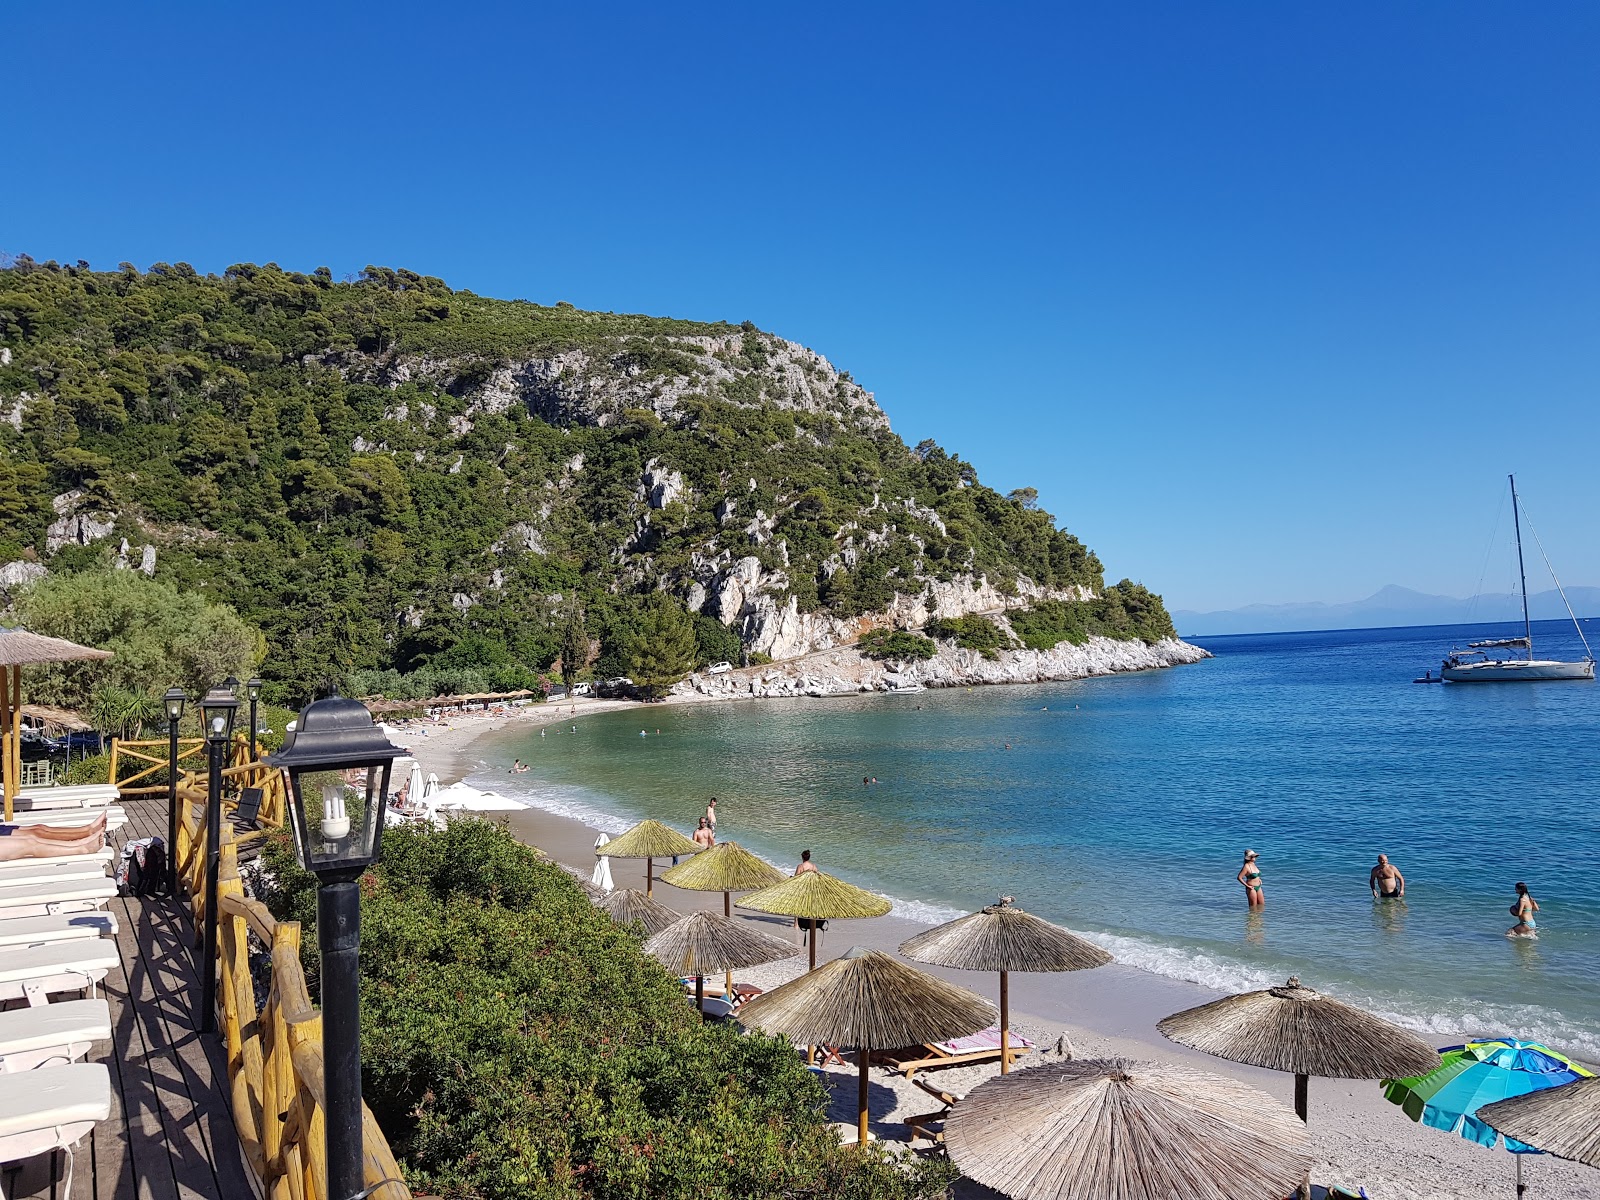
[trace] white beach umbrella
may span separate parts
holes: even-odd
[[[426,789],[423,771],[419,762],[412,760],[407,793],[407,807],[412,808],[420,808]]]
[[[427,798],[431,797],[440,790],[440,785],[438,777],[436,773],[429,773],[427,777],[426,784],[422,794],[423,798]]]
[[[591,883],[609,894],[614,888],[609,860],[607,856],[599,856],[591,878]],[[598,836],[594,845],[597,852],[610,842],[610,836],[602,831]]]

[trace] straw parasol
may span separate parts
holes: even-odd
[[[1014,906],[1012,897],[1004,896],[996,904],[917,935],[902,944],[899,951],[912,960],[964,970],[997,971],[1000,977],[1000,1013],[1001,1073],[1009,1072],[1010,1058],[1008,1047],[1009,1009],[1008,972],[1062,972],[1096,968],[1112,961],[1111,955],[1089,941]]]
[[[607,913],[616,924],[625,925],[637,922],[643,926],[648,937],[660,932],[678,919],[679,914],[653,901],[649,896],[634,889],[619,889],[597,901],[597,906]]]
[[[653,895],[653,858],[658,857],[670,857],[697,854],[702,847],[658,821],[646,819],[611,841],[604,847],[603,856],[618,858],[643,858],[647,860],[646,895]],[[600,856],[601,852],[598,848],[595,853]]]
[[[858,1141],[866,1144],[868,1117],[868,1061],[872,1049],[897,1047],[970,1035],[987,1027],[995,1019],[994,1007],[980,996],[939,979],[882,952],[856,947],[840,958],[745,1003],[735,1017],[742,1025],[789,1037],[792,1042],[854,1047],[858,1050],[859,1092]]]
[[[1600,1077],[1582,1079],[1553,1088],[1532,1092],[1484,1106],[1477,1111],[1477,1118],[1507,1138],[1517,1140],[1545,1153],[1600,1169]]]
[[[55,730],[68,731],[88,731],[94,727],[79,714],[71,710],[49,705],[27,704],[20,707],[20,715],[38,722],[47,731]]]
[[[952,1109],[945,1125],[945,1145],[954,1164],[969,1178],[1020,1200],[1222,1200],[1285,1195],[1304,1176],[1312,1161],[1306,1128],[1286,1108],[1247,1084],[1185,1067],[1109,1059],[1052,1062],[985,1081]]]
[[[21,773],[20,710],[22,706],[21,685],[22,666],[78,661],[103,660],[113,657],[111,652],[83,646],[61,639],[35,634],[22,629],[0,628],[0,763],[4,777],[3,797],[4,821],[11,822],[14,814],[14,802]]]
[[[892,907],[887,899],[821,871],[809,871],[788,878],[744,897],[737,907],[773,914],[790,916],[811,921],[809,970],[816,970],[816,936],[815,922],[827,919],[856,919],[886,915]]]
[[[765,888],[784,881],[785,873],[732,841],[716,844],[687,860],[665,871],[661,877],[664,882],[686,890],[721,891],[724,898],[724,917],[731,917],[731,892]],[[725,984],[731,992],[732,981],[731,970]]]
[[[700,912],[683,917],[648,939],[642,948],[679,976],[693,976],[696,980],[696,1008],[703,1009],[705,975],[712,971],[741,969],[796,956],[799,952],[798,947],[724,916]]]

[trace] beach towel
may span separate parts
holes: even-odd
[[[592,884],[608,893],[614,890],[614,886],[608,856],[600,856],[597,860],[591,879]],[[601,832],[595,841],[594,847],[597,851],[610,842],[609,834]]]
[[[926,1043],[937,1050],[952,1055],[973,1053],[987,1050],[1000,1051],[1000,1032],[998,1026],[992,1026],[966,1037]],[[1015,1030],[1009,1030],[1007,1036],[1008,1049],[1032,1049],[1036,1045]]]

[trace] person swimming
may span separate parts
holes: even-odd
[[[1508,937],[1537,937],[1537,924],[1534,915],[1540,907],[1524,882],[1516,882],[1515,887],[1517,898],[1509,910],[1512,915],[1518,918],[1518,923],[1506,932]]]
[[[1252,849],[1247,849],[1244,853],[1243,864],[1236,878],[1246,888],[1249,907],[1254,908],[1264,906],[1264,896],[1261,880],[1261,873],[1257,865],[1258,853]]]

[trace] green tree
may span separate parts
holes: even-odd
[[[110,660],[46,665],[30,671],[29,693],[40,702],[84,709],[100,689],[116,689],[136,697],[150,696],[176,685],[195,695],[231,674],[242,679],[254,674],[265,656],[263,635],[228,606],[211,604],[198,593],[183,592],[133,571],[110,570],[48,577],[28,588],[17,605],[21,625],[36,633],[59,637],[114,653]]]
[[[583,605],[575,595],[569,599],[564,612],[560,648],[561,676],[569,695],[577,680],[578,674],[587,664],[590,646]]]
[[[697,647],[694,624],[681,604],[665,593],[651,593],[642,605],[628,640],[628,655],[632,677],[648,697],[658,697],[664,689],[683,677],[695,666]]]

